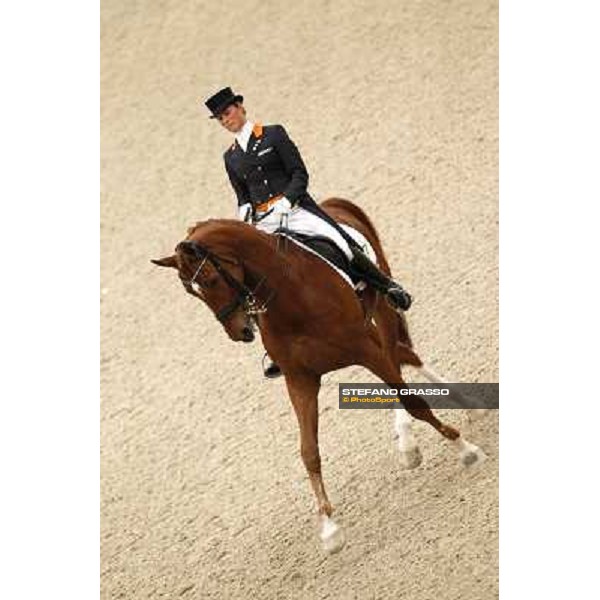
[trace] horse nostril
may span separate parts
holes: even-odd
[[[254,334],[252,328],[248,326],[244,326],[243,330],[242,328],[242,333],[244,341],[252,341],[254,338]]]

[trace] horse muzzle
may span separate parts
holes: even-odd
[[[241,337],[240,341],[247,343],[254,341],[255,337],[255,335],[252,327],[248,325],[247,325],[242,328],[241,333]]]

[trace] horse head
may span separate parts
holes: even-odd
[[[252,292],[244,283],[244,269],[242,263],[234,256],[224,250],[219,251],[208,248],[205,244],[190,238],[191,232],[187,239],[178,244],[173,255],[158,259],[151,259],[152,263],[162,267],[174,268],[178,271],[179,278],[186,292],[200,300],[207,305],[221,323],[227,334],[233,341],[252,342],[254,338],[254,330],[250,316],[253,299]]]

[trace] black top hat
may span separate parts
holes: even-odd
[[[220,90],[215,94],[206,100],[205,104],[209,110],[213,113],[210,118],[216,118],[230,105],[236,102],[243,102],[243,96],[234,94],[229,86]]]

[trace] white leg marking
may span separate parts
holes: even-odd
[[[481,449],[465,440],[461,436],[452,442],[458,450],[460,459],[463,465],[467,467],[482,463],[487,458],[485,454]]]
[[[340,551],[345,546],[345,537],[342,529],[331,518],[326,515],[319,515],[319,536],[322,542],[323,547],[328,554],[333,554]]]
[[[427,379],[432,383],[445,384],[452,383],[439,375],[428,365],[424,363],[422,367],[418,368]]]
[[[407,469],[413,469],[420,465],[422,461],[422,455],[414,437],[412,430],[412,418],[405,409],[393,409],[395,417],[394,427],[398,437],[398,445],[400,464]]]
[[[469,421],[473,422],[477,421],[481,419],[488,413],[490,409],[484,408],[480,408],[476,409],[468,409],[467,413]]]

